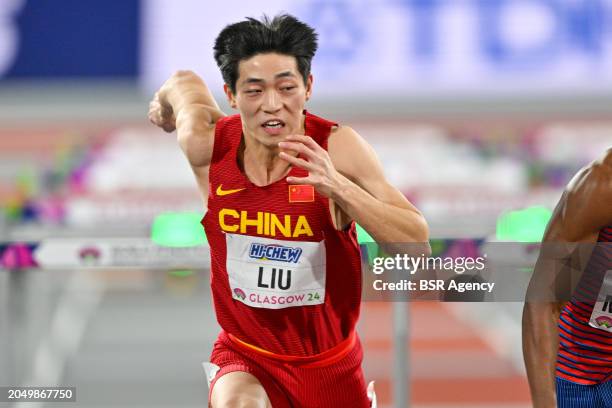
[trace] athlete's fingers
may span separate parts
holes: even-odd
[[[313,178],[309,176],[307,177],[295,177],[291,176],[286,178],[286,181],[290,184],[301,184],[316,185],[317,183]]]
[[[150,121],[154,124],[158,126],[162,126],[164,122],[163,108],[161,104],[157,95],[157,93],[154,98],[150,101],[148,115]]]
[[[305,135],[299,135],[293,134],[288,136],[287,135],[286,140],[291,141],[295,141],[300,142],[307,146],[312,150],[318,152],[325,151],[321,146],[312,139],[312,137]]]
[[[161,122],[161,106],[156,97],[155,99],[154,99],[150,102],[149,106],[148,117],[151,122],[156,125],[160,124]]]
[[[316,170],[316,166],[312,163],[306,160],[296,157],[284,152],[280,152],[279,155],[283,160],[285,160],[291,164],[309,171],[313,171]]]
[[[166,122],[163,123],[162,128],[165,132],[170,133],[176,130],[176,126],[172,123]]]
[[[162,104],[159,98],[159,92],[157,92],[154,97],[149,104],[148,119],[149,117],[150,122],[157,126],[162,128],[165,132],[172,132],[176,129],[175,120],[173,113],[171,108]]]
[[[280,142],[279,145],[280,148],[288,150],[292,150],[305,156],[311,161],[316,159],[320,159],[318,155],[307,146],[302,143],[292,142]]]
[[[309,148],[314,152],[318,153],[327,154],[327,151],[321,147],[318,143],[316,143],[312,137],[304,135],[288,135],[286,140],[292,142],[298,142],[302,143]]]

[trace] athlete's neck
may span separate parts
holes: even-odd
[[[243,129],[243,135],[240,147],[238,151],[238,162],[241,169],[250,181],[258,186],[263,186],[271,184],[287,176],[291,168],[290,164],[279,157],[280,150],[277,145],[267,145],[259,141],[254,137],[248,135]],[[299,133],[304,135],[304,119],[302,119],[302,125]]]
[[[290,169],[289,163],[283,160],[278,156],[279,152],[278,147],[272,147],[266,146],[252,139],[245,137],[241,148],[242,154],[239,154],[239,163],[242,162],[242,169],[245,174],[255,185],[264,186],[272,183],[286,176]]]

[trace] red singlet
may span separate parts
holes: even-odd
[[[328,198],[318,194],[311,185],[289,185],[284,178],[264,187],[255,186],[238,167],[237,160],[242,138],[242,124],[239,114],[222,118],[216,125],[213,154],[210,168],[208,210],[202,222],[211,248],[211,287],[217,319],[224,331],[245,343],[274,354],[292,356],[310,356],[322,353],[340,344],[352,335],[359,314],[362,285],[360,253],[353,222],[346,231],[338,231],[334,226],[330,215]],[[305,132],[325,149],[334,123],[305,112]],[[307,171],[293,167],[288,175],[300,177],[307,176]]]
[[[598,243],[592,254],[587,267],[580,280],[574,295],[562,310],[559,321],[560,344],[556,372],[557,377],[577,383],[588,385],[602,383],[612,379],[612,225],[601,230],[598,237]]]

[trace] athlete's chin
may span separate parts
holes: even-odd
[[[285,140],[288,135],[291,134],[288,130],[284,128],[280,130],[282,131],[269,133],[269,132],[264,130],[264,131],[260,133],[260,140],[264,141],[264,143],[268,144],[272,144],[276,145],[277,143],[282,141]]]
[[[262,127],[263,134],[264,136],[269,138],[276,139],[282,138],[287,135],[289,134],[286,126],[281,126],[283,127],[274,128],[270,128]]]

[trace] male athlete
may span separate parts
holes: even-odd
[[[581,170],[568,185],[557,206],[545,233],[542,251],[533,275],[523,313],[523,349],[534,408],[608,408],[612,407],[612,287],[612,243],[612,148],[603,157]],[[563,302],[563,294],[550,296],[548,289],[555,288],[551,293],[556,292],[573,279],[579,280],[569,302]],[[571,276],[572,266],[574,271],[578,270],[578,276]]]
[[[208,208],[203,223],[211,247],[211,285],[216,315],[222,329],[211,356],[212,371],[210,402],[213,407],[368,407],[369,403],[361,367],[362,349],[354,330],[359,314],[361,287],[360,254],[355,231],[355,221],[362,225],[377,242],[398,243],[420,242],[428,250],[428,228],[422,215],[399,191],[387,182],[373,149],[352,129],[313,115],[303,108],[312,95],[313,79],[309,68],[318,44],[313,29],[288,14],[271,19],[249,19],[225,27],[215,41],[214,55],[225,82],[224,90],[231,107],[240,112],[229,117],[222,113],[204,82],[192,72],[178,71],[160,88],[150,106],[150,121],[169,132],[176,129],[178,140],[194,172]]]

